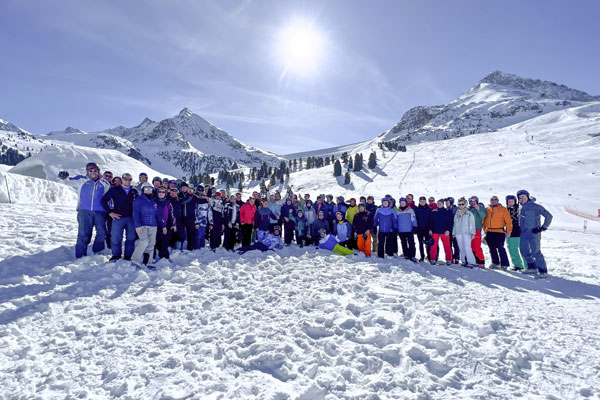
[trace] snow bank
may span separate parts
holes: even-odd
[[[154,170],[141,162],[125,155],[116,150],[98,149],[66,144],[52,144],[33,156],[24,160],[12,168],[10,172],[28,176],[56,181],[60,181],[57,176],[59,171],[68,171],[71,176],[85,174],[85,165],[89,162],[96,162],[100,167],[101,171],[109,170],[116,176],[127,172],[136,178],[141,172],[145,172],[150,176],[171,177]]]
[[[77,192],[72,188],[63,184],[43,179],[6,172],[0,171],[0,203],[14,203],[18,204],[41,203],[47,203],[72,206],[74,209],[77,203]]]

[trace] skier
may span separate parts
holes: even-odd
[[[142,192],[142,186],[143,184],[148,182],[148,175],[144,172],[143,172],[139,174],[139,179],[138,183],[135,188],[140,195]]]
[[[179,196],[181,200],[181,216],[184,228],[186,233],[183,237],[187,239],[187,250],[193,250],[196,243],[195,212],[195,197],[193,193],[193,189],[185,182],[180,183],[180,191]]]
[[[361,202],[358,207],[359,211],[354,217],[352,225],[354,235],[357,241],[357,246],[358,250],[364,253],[367,257],[371,257],[371,231],[373,228],[373,215],[367,211],[366,204]]]
[[[224,232],[224,248],[227,250],[233,250],[235,245],[237,233],[240,227],[240,212],[239,207],[237,203],[235,195],[230,195],[229,202],[225,205],[224,212],[224,221],[225,225]]]
[[[390,206],[390,200],[385,196],[381,201],[382,205],[375,213],[373,221],[373,226],[377,228],[378,232],[378,246],[377,253],[379,258],[384,258],[384,249],[387,256],[392,256],[394,253],[393,241],[396,241],[397,220],[395,211]]]
[[[458,244],[460,253],[460,261],[462,261],[464,267],[473,267],[476,261],[471,248],[471,243],[476,231],[475,220],[473,213],[466,207],[467,203],[466,199],[463,197],[458,200],[458,210],[454,217],[453,229],[452,233]]]
[[[299,209],[297,212],[297,217],[290,217],[294,220],[295,228],[296,241],[299,246],[302,247],[306,244],[306,245],[310,244],[310,226],[307,219],[304,214],[303,210]]]
[[[165,186],[161,186],[156,189],[157,196],[156,201],[158,213],[156,242],[154,256],[158,253],[158,258],[169,259],[169,243],[172,232],[176,232],[176,221],[174,215],[172,203],[167,198],[167,189]]]
[[[102,198],[102,202],[112,222],[111,227],[111,246],[112,256],[109,261],[115,262],[121,258],[122,254],[122,249],[123,231],[125,231],[125,239],[124,260],[130,260],[135,247],[136,233],[132,215],[133,211],[133,203],[138,195],[137,190],[131,187],[132,177],[129,173],[123,173],[122,180],[121,186],[111,187]]]
[[[215,198],[211,199],[210,203],[212,212],[213,220],[212,226],[210,230],[210,247],[213,251],[217,248],[221,246],[221,238],[223,234],[224,228],[224,217],[223,217],[225,205],[222,199],[223,197],[221,193],[217,192],[215,195]]]
[[[336,211],[336,222],[334,225],[333,234],[335,235],[338,242],[341,246],[348,247],[348,242],[352,236],[352,228],[351,224],[347,220],[342,212],[343,211]]]
[[[179,197],[179,191],[176,184],[174,188],[170,182],[170,184],[168,199],[173,209],[173,213],[175,221],[175,228],[171,236],[170,243],[170,247],[175,248],[181,249],[186,238],[186,231],[185,224],[182,218],[182,207],[181,200]],[[178,241],[181,244],[177,245]]]
[[[254,224],[255,220],[256,208],[254,204],[255,200],[254,197],[250,197],[245,204],[241,206],[240,211],[240,217],[242,236],[242,247],[249,247],[251,243],[252,235],[252,231]]]
[[[265,199],[262,200],[261,208],[258,209],[255,215],[255,225],[257,232],[257,240],[260,242],[264,236],[270,233],[271,228],[270,221],[278,219],[277,217],[271,210],[269,206],[269,202]]]
[[[404,258],[415,262],[417,261],[415,257],[416,253],[413,230],[414,232],[416,230],[417,224],[416,216],[414,210],[408,206],[408,202],[406,198],[402,197],[399,200],[398,210],[396,215],[398,230],[398,235],[400,239]]]
[[[429,233],[429,220],[432,210],[427,204],[427,199],[422,195],[419,199],[419,205],[415,209],[415,213],[417,220],[417,224],[416,233],[419,244],[420,257],[419,261],[423,262],[427,256],[427,261],[430,261],[430,247],[426,243],[431,240]]]
[[[77,241],[75,249],[75,255],[77,259],[87,255],[87,248],[91,240],[94,227],[96,234],[92,247],[92,251],[96,254],[104,250],[105,246],[106,226],[106,210],[102,203],[102,197],[110,189],[110,183],[103,179],[99,173],[99,166],[95,163],[91,162],[86,165],[86,176],[78,176],[73,178],[69,178],[70,181],[75,181],[79,184],[77,214],[78,228]],[[62,171],[57,175],[61,179],[66,179],[70,176],[67,171]]]
[[[547,276],[547,267],[543,256],[540,249],[541,239],[541,232],[547,230],[551,223],[553,218],[551,213],[546,210],[543,206],[536,204],[534,199],[530,197],[529,191],[521,190],[516,193],[521,207],[519,214],[519,220],[521,232],[520,246],[521,254],[525,257],[528,267],[526,273],[534,273],[538,272],[540,278]],[[544,223],[541,224],[540,216],[544,216]]]
[[[429,233],[433,241],[430,252],[431,265],[437,265],[438,249],[438,243],[441,238],[444,249],[446,265],[450,265],[452,261],[452,250],[450,244],[450,233],[453,227],[453,219],[452,212],[448,209],[444,208],[444,204],[443,199],[439,199],[437,204],[437,208],[432,210],[429,220]]]
[[[500,204],[497,196],[492,196],[490,200],[490,206],[486,208],[486,218],[483,219],[483,225],[486,236],[483,242],[488,245],[490,253],[492,259],[492,263],[489,268],[494,269],[500,268],[505,269],[509,268],[509,263],[506,251],[504,245],[506,238],[509,238],[512,230],[512,221],[507,209]]]
[[[524,263],[520,253],[520,236],[519,213],[519,205],[516,196],[512,195],[508,195],[506,198],[507,209],[511,218],[513,228],[510,237],[506,239],[509,253],[513,266],[511,269],[514,271],[520,271],[524,270]]]
[[[156,240],[158,221],[160,217],[156,201],[153,195],[153,186],[147,182],[142,184],[142,193],[135,200],[133,204],[133,218],[138,238],[132,258],[133,263],[139,268],[141,263],[147,266],[150,256],[154,249]]]
[[[213,225],[213,213],[208,199],[204,194],[204,187],[199,187],[198,193],[193,196],[192,202],[194,206],[194,218],[195,240],[192,250],[197,250],[205,247],[205,240],[207,232],[209,226]]]
[[[457,264],[459,263],[460,253],[457,241],[454,238],[452,234],[452,229],[450,229],[450,242],[453,249],[453,263]],[[455,199],[452,197],[448,197],[444,199],[446,208],[450,210],[452,214],[452,224],[454,221],[454,217],[459,208],[455,204]]]
[[[482,236],[481,231],[483,227],[483,220],[487,214],[485,207],[479,200],[477,196],[471,196],[469,199],[469,211],[474,214],[475,226],[476,230],[475,235],[471,242],[471,246],[477,265],[481,268],[483,268],[485,263],[485,259],[483,251],[481,246],[482,240]]]

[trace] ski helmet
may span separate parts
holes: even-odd
[[[526,190],[522,189],[517,192],[517,197],[522,196],[520,195],[525,195],[529,198],[530,197],[530,193]]]
[[[86,164],[86,170],[89,170],[91,167],[92,169],[94,168],[98,170],[99,172],[99,167],[97,163],[93,162],[90,162]]]

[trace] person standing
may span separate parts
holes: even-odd
[[[515,271],[522,271],[524,268],[524,264],[520,252],[520,236],[519,213],[519,204],[515,195],[508,195],[506,198],[507,209],[511,218],[513,228],[510,236],[507,240],[507,244],[509,253],[513,266],[511,269]]]
[[[175,221],[175,229],[173,229],[173,233],[170,240],[170,245],[173,249],[177,249],[181,250],[184,242],[186,238],[186,231],[185,224],[182,217],[182,207],[181,200],[179,197],[179,191],[176,184],[173,186],[171,182],[169,185],[170,187],[168,191],[168,200],[171,204]]]
[[[112,256],[109,261],[115,262],[121,258],[122,254],[123,231],[125,231],[125,239],[124,260],[130,260],[134,250],[136,237],[135,225],[132,217],[133,211],[133,203],[138,195],[137,190],[131,187],[132,177],[129,173],[122,174],[122,181],[121,186],[111,187],[103,197],[102,202],[106,210],[108,210],[108,215],[112,221],[111,228],[111,246]]]
[[[378,246],[377,253],[379,258],[384,258],[384,253],[391,257],[394,253],[393,241],[396,241],[397,222],[396,213],[390,206],[390,200],[386,197],[381,199],[382,207],[378,208],[374,216],[373,222],[373,226],[378,229]]]
[[[225,228],[224,223],[224,217],[223,217],[225,205],[223,201],[223,197],[221,193],[217,192],[214,199],[211,199],[210,204],[211,205],[213,222],[210,232],[210,242],[209,240],[210,247],[213,251],[217,248],[221,246],[221,239],[223,232]]]
[[[426,258],[430,262],[430,247],[427,243],[430,241],[429,228],[429,220],[432,210],[427,204],[427,199],[422,195],[419,199],[419,204],[415,209],[415,213],[417,221],[416,233],[419,244],[420,257],[419,261],[424,262]]]
[[[244,205],[240,209],[240,217],[242,236],[242,247],[245,248],[250,246],[252,237],[252,232],[255,220],[256,208],[254,204],[255,200],[254,197],[250,197]]]
[[[156,201],[153,195],[153,186],[147,182],[142,185],[142,193],[135,200],[133,204],[133,218],[138,238],[132,258],[133,263],[138,267],[142,264],[147,265],[150,259],[150,256],[154,250],[156,240],[159,215]]]
[[[345,217],[342,211],[336,211],[336,221],[334,225],[333,233],[337,239],[339,244],[342,246],[349,248],[349,242],[352,236],[352,227]]]
[[[458,264],[459,262],[460,253],[457,241],[454,238],[452,234],[452,228],[450,231],[450,242],[453,249],[453,263]],[[459,208],[455,205],[455,200],[452,196],[445,199],[445,204],[446,208],[450,210],[452,214],[452,223],[454,223],[454,217]]]
[[[110,183],[100,176],[98,164],[91,162],[86,165],[86,177],[80,176],[73,178],[69,178],[70,181],[75,181],[79,184],[77,214],[78,227],[77,240],[75,248],[75,255],[77,259],[87,255],[87,248],[91,240],[94,228],[96,233],[92,248],[94,254],[100,253],[105,247],[106,225],[106,210],[102,202],[102,198],[106,192],[110,189]],[[67,179],[69,175],[67,171],[62,171],[57,175],[61,179]]]
[[[415,262],[417,261],[415,257],[416,251],[413,231],[416,230],[417,224],[416,216],[414,211],[408,204],[407,199],[402,197],[399,200],[397,215],[398,235],[400,239],[404,258]]]
[[[545,260],[541,252],[541,232],[547,230],[551,223],[553,218],[552,214],[543,207],[535,202],[527,190],[521,190],[516,193],[521,207],[519,214],[519,220],[521,232],[520,247],[521,254],[525,257],[527,264],[527,273],[538,273],[541,278],[547,276],[547,268]],[[542,225],[540,216],[544,216],[544,222]]]
[[[366,204],[361,202],[358,207],[359,211],[354,217],[352,225],[353,230],[357,243],[358,250],[364,253],[366,257],[371,257],[371,232],[373,228],[373,215],[367,211]]]
[[[471,246],[477,265],[481,268],[483,268],[485,263],[485,259],[481,244],[482,244],[482,236],[481,232],[483,227],[483,220],[487,214],[485,207],[479,200],[477,196],[471,196],[469,199],[469,211],[473,214],[475,222],[475,235],[471,242]]]
[[[374,196],[368,195],[366,201],[366,209],[370,214],[373,219],[378,208],[375,203]],[[372,252],[377,252],[378,248],[378,235],[377,228],[373,226],[371,232]]]
[[[172,232],[176,231],[176,221],[174,215],[172,203],[167,198],[167,189],[165,186],[161,186],[156,189],[157,196],[155,201],[156,201],[158,213],[157,224],[157,231],[155,251],[160,259],[169,259],[169,243]]]
[[[180,184],[180,194],[179,192],[181,211],[181,217],[183,225],[185,229],[185,235],[181,234],[187,241],[187,250],[193,250],[196,242],[195,213],[196,204],[195,200],[196,198],[193,193],[193,191],[185,181]],[[183,242],[182,244],[182,250],[183,248]]]
[[[464,267],[473,267],[475,264],[475,258],[472,251],[471,245],[472,239],[475,235],[476,228],[475,225],[475,219],[473,213],[466,207],[467,203],[466,199],[463,197],[458,200],[458,210],[454,217],[453,232],[453,236],[456,240],[458,244],[460,253],[460,261],[462,261]]]
[[[490,253],[492,259],[492,263],[489,268],[494,269],[502,268],[506,270],[509,266],[508,256],[504,247],[505,240],[510,237],[512,229],[512,221],[507,209],[500,204],[497,196],[492,196],[490,200],[490,205],[486,210],[486,217],[483,221],[483,227],[486,234],[484,241],[488,245]]]
[[[432,210],[429,220],[429,233],[433,240],[433,243],[431,247],[430,260],[431,265],[437,265],[438,249],[438,243],[441,239],[444,249],[446,265],[452,264],[452,249],[450,243],[450,233],[453,227],[453,217],[452,212],[448,209],[444,208],[444,203],[442,199],[440,199],[437,204],[437,208]]]
[[[144,172],[143,172],[139,174],[139,179],[138,183],[135,188],[138,193],[141,194],[142,192],[142,186],[143,184],[148,182],[148,175]]]
[[[228,202],[225,207],[224,212],[224,221],[225,225],[224,234],[224,248],[229,251],[234,250],[237,234],[240,228],[240,210],[236,200],[236,195],[231,195]]]
[[[311,235],[313,240],[313,244],[318,247],[321,237],[319,233],[321,229],[324,229],[327,235],[331,232],[329,228],[329,223],[326,219],[326,212],[322,210],[318,212],[317,220],[313,223]]]

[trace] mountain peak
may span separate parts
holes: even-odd
[[[191,117],[193,113],[192,112],[188,107],[184,107],[179,113],[178,116],[185,117]]]
[[[77,128],[76,128],[69,126],[64,130],[64,133],[72,134],[73,133],[85,133],[85,132]]]

